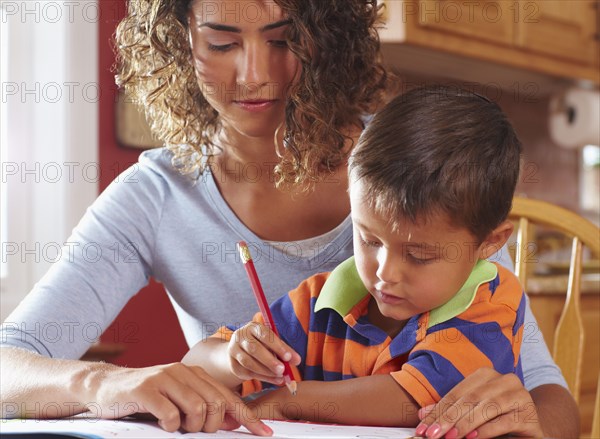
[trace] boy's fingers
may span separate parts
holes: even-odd
[[[255,324],[251,329],[256,338],[268,347],[277,357],[283,361],[291,362],[296,365],[301,362],[300,355],[296,352],[280,338],[269,328],[263,325]]]
[[[239,349],[233,349],[230,354],[232,358],[239,364],[240,368],[253,373],[272,377],[282,376],[283,368],[283,364],[279,362],[272,352],[267,349],[256,341],[244,341],[239,345]],[[241,373],[241,370],[236,371]],[[243,378],[250,378],[248,377],[240,377]]]

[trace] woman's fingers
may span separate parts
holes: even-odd
[[[247,408],[238,396],[214,379],[199,367],[185,365],[181,363],[139,369],[118,369],[109,377],[105,377],[98,395],[103,407],[136,407],[131,410],[110,411],[112,418],[134,413],[149,413],[156,417],[160,426],[167,431],[172,432],[182,428],[191,432],[205,431],[212,432],[222,428],[233,429],[243,425],[254,434],[262,436],[272,436],[272,431],[259,420],[252,409]]]
[[[419,412],[421,421],[416,430],[416,435],[431,438],[439,438],[444,437],[451,439],[462,437],[476,438],[487,437],[492,437],[504,434],[530,435],[534,433],[541,434],[535,406],[529,394],[515,375],[511,374],[502,375],[492,369],[481,369],[466,378],[449,392],[435,405],[422,408]]]
[[[209,396],[213,402],[217,402],[213,406],[213,410],[207,412],[209,426],[202,431],[209,432],[215,431],[219,429],[232,430],[242,425],[255,435],[264,436],[268,436],[272,435],[272,430],[261,421],[254,410],[250,408],[236,395],[222,384],[213,378],[200,367],[191,367],[190,369],[200,380],[211,384],[218,396]],[[202,392],[206,388],[202,386]],[[216,430],[214,426],[217,425]]]
[[[470,413],[475,405],[479,403],[484,395],[481,392],[478,396],[471,396],[475,392],[476,395],[479,388],[489,381],[490,377],[486,369],[480,369],[467,377],[452,389],[436,404],[420,410],[419,415],[421,422],[417,427],[416,434],[425,437],[442,437],[461,419],[465,417],[469,419]],[[468,431],[474,430],[478,426],[473,424],[472,428]]]

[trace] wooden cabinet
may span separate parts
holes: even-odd
[[[472,0],[380,0],[385,6],[385,26],[380,32],[381,41],[386,45],[424,49],[423,55],[428,57],[428,50],[489,62],[562,78],[589,80],[600,85],[599,59],[600,45],[598,38],[599,15],[598,1],[588,0],[514,0],[510,1]],[[401,66],[402,56],[396,60]],[[432,72],[439,75],[444,72]]]
[[[521,0],[519,23],[516,35],[515,44],[522,49],[556,58],[568,60],[576,64],[593,66],[597,59],[599,50],[597,37],[598,29],[598,2],[570,0],[548,1],[527,1]]]

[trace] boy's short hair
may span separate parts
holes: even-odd
[[[350,158],[349,169],[352,179],[361,179],[370,195],[368,202],[379,213],[389,218],[393,227],[397,227],[399,220],[405,217],[413,222],[426,220],[432,214],[445,213],[455,227],[466,227],[480,242],[507,217],[512,205],[512,200],[519,174],[521,143],[506,116],[497,104],[482,96],[453,87],[443,86],[430,86],[414,89],[396,97],[376,114],[363,133]]]

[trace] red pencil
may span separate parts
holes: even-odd
[[[246,271],[252,287],[252,289],[266,325],[279,337],[279,334],[273,320],[268,303],[256,272],[248,246],[243,240],[237,243],[239,252]],[[293,376],[290,365],[287,361],[283,361],[284,367],[284,379],[286,386],[293,395],[296,395],[297,384]]]

